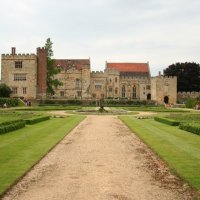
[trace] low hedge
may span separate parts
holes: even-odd
[[[17,120],[6,121],[1,123],[0,122],[0,126],[8,125],[20,122],[20,121],[24,121],[21,119]]]
[[[29,118],[31,119],[27,119],[23,120],[27,123],[25,124],[33,124],[41,122],[47,120],[51,119],[50,118],[49,116],[38,116],[40,117]]]
[[[10,122],[5,122],[0,124],[0,134],[8,133],[9,132],[25,127],[25,123],[26,125],[25,121],[21,120],[18,120]]]
[[[160,117],[154,117],[154,120],[159,122],[167,124],[173,126],[177,126],[181,123],[178,121],[176,121],[171,119]]]
[[[195,134],[200,135],[200,125],[199,124],[187,123],[181,123],[179,126],[180,129],[190,132]]]
[[[5,103],[6,103],[8,107],[15,107],[19,105],[19,100],[16,98],[0,98],[0,105],[2,108]]]

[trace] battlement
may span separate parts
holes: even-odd
[[[2,54],[1,56],[2,60],[5,59],[22,59],[20,60],[27,59],[35,59],[36,57],[37,56],[33,53],[30,54],[28,53],[26,54],[13,54],[15,55],[11,54]]]
[[[92,71],[91,73],[92,75],[95,74],[93,75],[98,74],[98,75],[101,74],[106,74],[102,71]]]
[[[150,77],[153,79],[171,79],[176,80],[178,78],[175,76],[170,76],[158,75],[160,76]]]

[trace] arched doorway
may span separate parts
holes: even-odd
[[[147,100],[151,100],[151,94],[147,94]]]
[[[164,103],[167,104],[169,103],[169,98],[170,97],[166,96],[164,98]]]

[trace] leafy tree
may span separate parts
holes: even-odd
[[[0,84],[0,97],[10,97],[10,96],[12,92],[10,88],[10,87],[5,84],[1,83],[3,84]]]
[[[45,47],[47,54],[47,93],[52,95],[56,92],[54,92],[54,88],[60,85],[62,85],[62,81],[61,83],[58,79],[56,79],[53,77],[61,71],[55,67],[55,63],[53,58],[52,60],[53,54],[52,45],[54,44],[52,43],[50,38],[49,38],[46,40]]]
[[[167,69],[164,70],[164,75],[171,76],[177,76],[177,88],[178,92],[181,91],[200,91],[200,65],[196,63],[192,62],[186,62],[184,63],[178,63],[170,65]]]

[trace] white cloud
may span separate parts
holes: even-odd
[[[72,0],[59,0],[55,1],[51,0],[20,0],[16,1],[12,0],[0,1],[0,20],[1,26],[0,53],[10,53],[10,46],[16,46],[18,52],[35,52],[36,47],[44,45],[46,39],[50,37],[54,43],[53,47],[55,56],[61,58],[79,58],[90,57],[92,62],[92,69],[103,69],[106,60],[112,61],[143,62],[149,61],[154,73],[162,68],[165,68],[173,62],[182,61],[192,61],[199,62],[200,58],[198,47],[200,46],[200,25],[200,14],[198,9],[200,5],[200,1],[196,0],[178,0],[174,1],[156,0],[141,1],[135,0]]]

